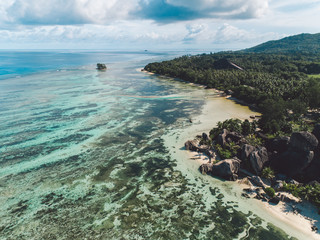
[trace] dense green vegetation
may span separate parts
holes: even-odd
[[[275,177],[275,173],[274,173],[273,169],[272,169],[269,167],[265,167],[262,172],[261,175],[263,177],[267,179],[271,180]]]
[[[269,41],[265,43],[259,45],[252,48],[246,49],[243,51],[248,52],[258,52],[273,53],[277,52],[286,53],[309,54],[319,54],[320,52],[320,33],[316,34],[301,34],[284,38],[279,41]]]
[[[217,126],[212,129],[209,134],[211,139],[215,139],[222,131],[224,129],[225,129],[231,132],[236,132],[241,133],[244,135],[248,135],[255,132],[257,125],[256,121],[249,122],[248,120],[242,121],[238,119],[228,119],[222,122],[218,121]]]
[[[268,196],[272,198],[273,197],[275,196],[275,191],[272,187],[268,187],[264,189],[264,190]]]
[[[313,186],[309,184],[305,185],[285,184],[282,190],[292,193],[295,196],[306,200],[311,202],[312,203],[320,209],[320,185],[318,184],[316,184]]]
[[[184,56],[170,61],[166,61],[159,63],[150,63],[144,68],[148,71],[155,73],[185,80],[221,90],[231,90],[233,96],[244,101],[252,106],[256,107],[264,114],[258,125],[267,133],[273,133],[281,131],[285,133],[291,132],[293,122],[298,122],[302,114],[306,113],[307,109],[316,109],[320,107],[320,81],[317,75],[320,74],[320,34],[309,35],[307,34],[286,38],[279,41],[269,42],[247,50],[234,52],[223,52],[211,54],[205,54],[194,56]],[[297,49],[302,50],[297,53]],[[278,51],[279,48],[284,51]]]
[[[247,143],[253,146],[262,146],[262,139],[256,136],[255,133],[257,126],[256,121],[249,122],[248,120],[242,121],[238,119],[228,119],[224,121],[217,123],[217,126],[212,129],[209,134],[209,137],[212,141],[217,138],[219,134],[221,134],[222,130],[225,129],[230,132],[234,132],[242,134],[246,142]],[[221,159],[229,159],[233,157],[237,156],[240,149],[240,146],[234,142],[224,144],[226,145],[224,146],[219,145],[221,144],[215,143],[214,148],[219,155]]]

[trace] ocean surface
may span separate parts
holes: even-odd
[[[212,119],[212,127],[223,116],[224,107],[217,94],[197,86],[150,74],[140,71],[147,63],[172,58],[187,52],[87,52],[54,52],[2,51],[0,58],[0,239],[228,239],[290,239],[284,232],[264,220],[257,214],[241,206],[247,200],[231,191],[234,185],[208,176],[203,176],[195,169],[188,171],[184,162],[189,161],[182,145],[176,141],[186,128],[191,129],[201,123],[188,121],[200,115],[208,98],[217,99],[218,117]],[[108,70],[103,73],[94,69],[97,62],[107,63]],[[239,112],[244,111],[247,116],[250,112],[239,107]]]

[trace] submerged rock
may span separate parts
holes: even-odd
[[[106,70],[107,69],[106,65],[101,63],[97,63],[97,70]]]

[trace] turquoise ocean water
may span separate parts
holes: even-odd
[[[162,136],[170,131],[190,126],[188,119],[200,114],[207,92],[199,87],[141,72],[141,68],[149,62],[171,58],[184,53],[114,52],[15,52],[5,51],[0,54],[0,239],[241,239],[272,239],[287,239],[283,233],[264,222],[252,212],[242,212],[237,202],[226,201],[218,186],[203,190],[205,183],[202,179],[189,180],[177,167],[177,163],[164,144]],[[107,63],[107,72],[99,72],[94,68],[97,62]]]

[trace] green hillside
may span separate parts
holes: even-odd
[[[288,53],[311,54],[320,54],[320,33],[314,34],[307,34],[303,33],[298,35],[290,36],[279,40],[269,41],[248,49],[242,50],[244,52],[267,53]]]
[[[149,63],[144,70],[158,74],[182,79],[191,82],[205,85],[210,88],[215,88],[221,90],[225,90],[228,94],[231,92],[233,96],[255,106],[263,113],[263,117],[259,120],[259,126],[265,133],[288,132],[292,131],[297,125],[305,125],[302,117],[309,109],[320,109],[320,83],[319,79],[320,71],[320,34],[302,34],[290,37],[275,41],[271,41],[252,48],[240,51],[230,52],[223,52],[190,56],[184,56],[168,61]]]

